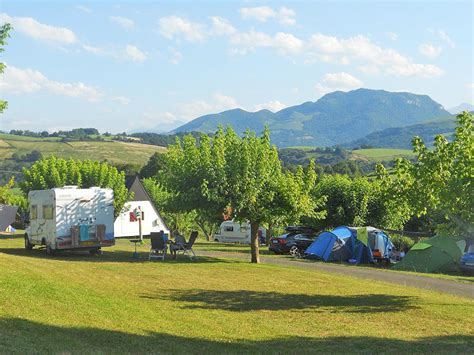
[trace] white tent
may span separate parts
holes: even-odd
[[[129,191],[134,193],[134,197],[129,201],[126,202],[120,214],[116,219],[114,225],[114,231],[115,237],[134,237],[139,236],[139,223],[134,214],[135,209],[140,209],[142,216],[142,234],[145,236],[150,235],[151,232],[158,232],[162,230],[166,233],[170,233],[169,229],[164,222],[153,202],[141,183],[140,179],[136,176],[132,177],[127,177],[126,184]]]
[[[5,231],[10,225],[12,223],[15,221],[16,215],[18,208],[18,206],[13,206],[0,204],[0,231]]]

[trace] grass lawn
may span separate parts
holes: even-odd
[[[178,353],[269,352],[273,353],[322,352],[425,352],[469,353],[474,345],[474,301],[468,299],[412,288],[318,272],[272,265],[258,265],[232,260],[201,257],[193,262],[184,257],[163,262],[146,262],[147,244],[140,247],[140,261],[134,262],[132,258],[132,243],[120,240],[115,247],[104,250],[104,255],[96,257],[81,253],[65,253],[53,258],[47,256],[44,250],[24,251],[21,238],[0,236],[0,353],[45,353],[136,353],[153,352]]]

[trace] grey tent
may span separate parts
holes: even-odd
[[[16,215],[19,206],[15,206],[5,205],[0,204],[0,231],[5,231],[8,226],[15,221]]]

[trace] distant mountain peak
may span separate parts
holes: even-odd
[[[270,128],[272,141],[279,147],[303,145],[328,146],[347,143],[366,136],[373,132],[389,128],[419,123],[449,114],[441,105],[426,95],[421,95],[405,92],[393,92],[361,88],[348,92],[338,91],[326,94],[314,102],[308,101],[301,104],[285,108],[275,113],[265,109],[255,112],[249,112],[239,108],[229,110],[215,114],[204,115],[193,120],[176,129],[172,133],[199,131],[207,133],[215,132],[219,124],[225,126],[231,125],[237,133],[242,134],[247,128],[260,133],[267,124]]]
[[[464,111],[469,111],[469,112],[474,110],[474,106],[473,104],[465,103],[461,103],[461,104],[455,107],[448,109],[449,112],[453,114],[457,114]]]

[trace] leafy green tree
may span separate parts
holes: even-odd
[[[159,172],[163,170],[164,169],[165,161],[164,154],[159,153],[155,152],[149,159],[146,165],[145,165],[141,168],[139,172],[139,176],[142,178],[148,178],[157,176]]]
[[[119,214],[125,203],[131,196],[125,184],[125,176],[123,172],[120,174],[116,168],[104,162],[93,161],[89,160],[80,161],[71,159],[67,160],[52,156],[45,159],[40,160],[33,164],[29,169],[23,167],[23,182],[19,185],[26,196],[30,190],[36,190],[47,189],[69,185],[77,185],[78,187],[87,188],[94,186],[113,189],[114,193],[114,207],[116,216]]]
[[[7,43],[7,38],[9,38],[11,34],[9,34],[12,29],[12,28],[11,24],[7,23],[6,23],[0,27],[0,53],[4,51],[4,47]],[[8,103],[4,100],[0,100],[0,115],[7,107]],[[4,71],[6,67],[5,63],[1,62],[0,65],[0,73],[1,75]]]
[[[172,230],[177,230],[182,233],[189,234],[196,229],[196,218],[197,216],[196,211],[186,212],[174,211],[176,212],[171,212],[168,207],[172,202],[174,198],[174,194],[166,190],[158,181],[153,178],[145,178],[142,182],[147,192],[160,212],[160,214],[163,218],[167,226]]]
[[[174,199],[178,210],[195,211],[207,221],[221,221],[223,215],[244,222],[248,221],[251,226],[251,262],[259,262],[258,228],[262,225],[268,225],[276,220],[297,220],[310,207],[309,212],[313,215],[317,204],[310,195],[316,179],[313,167],[304,171],[300,167],[295,174],[283,172],[276,147],[271,145],[268,128],[260,138],[248,130],[241,138],[230,128],[225,129],[219,128],[212,140],[203,134],[198,145],[195,138],[188,135],[171,147],[166,154],[166,168],[161,175],[167,189],[175,193]]]
[[[474,169],[473,156],[474,152],[473,135],[473,115],[467,112],[463,112],[457,116],[457,126],[453,141],[448,141],[443,135],[438,135],[435,139],[433,149],[428,149],[422,140],[418,137],[413,138],[413,150],[416,154],[416,159],[413,163],[405,159],[399,159],[396,164],[394,174],[390,175],[379,167],[380,178],[387,192],[387,197],[391,202],[394,208],[401,206],[407,220],[412,215],[422,216],[428,213],[440,213],[443,217],[437,228],[438,232],[449,234],[468,235],[472,236],[474,232]]]

